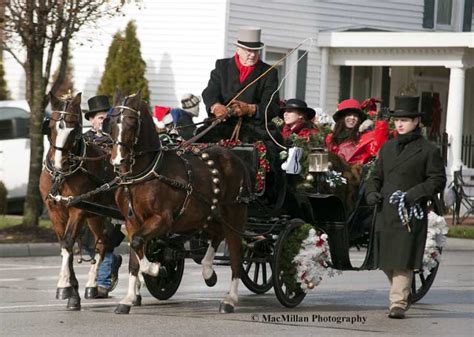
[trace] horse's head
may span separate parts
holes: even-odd
[[[52,149],[48,155],[53,162],[55,169],[59,170],[63,169],[63,163],[76,144],[77,140],[82,136],[82,115],[80,106],[81,102],[81,93],[78,93],[75,97],[69,96],[59,99],[51,93],[49,93],[49,98],[51,103],[52,111],[50,118],[45,120],[43,127],[43,132],[48,134],[51,148]]]
[[[153,122],[146,103],[142,100],[140,91],[135,94],[124,97],[117,91],[114,98],[114,107],[109,121],[105,123],[104,129],[109,129],[110,135],[113,141],[113,146],[111,156],[111,162],[114,167],[116,172],[120,172],[121,175],[125,175],[131,172],[132,167],[135,163],[135,157],[138,151],[143,150],[143,146],[146,146],[150,140],[154,138],[149,132],[150,126],[153,130]]]

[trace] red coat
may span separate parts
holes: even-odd
[[[339,155],[342,158],[352,165],[357,164],[363,165],[370,161],[372,157],[375,157],[383,144],[388,140],[389,132],[389,125],[387,121],[376,121],[374,130],[362,133],[357,142],[345,141],[340,144],[331,143],[333,133],[326,136],[326,143],[328,150]]]
[[[311,135],[316,134],[318,133],[318,129],[315,128],[311,125],[307,123],[303,122],[304,123],[299,123],[293,126],[284,125],[283,129],[282,129],[281,133],[284,139],[286,139],[292,135],[293,134],[297,134],[297,136],[304,138],[308,141],[309,141]]]

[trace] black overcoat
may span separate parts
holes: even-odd
[[[251,142],[256,140],[260,140],[266,136],[264,124],[265,118],[264,114],[267,105],[271,100],[267,114],[269,124],[274,117],[278,116],[279,110],[278,100],[280,99],[277,91],[272,99],[272,94],[277,90],[278,84],[278,73],[276,69],[272,69],[255,83],[249,87],[239,96],[235,99],[251,104],[255,104],[258,106],[259,116],[243,117],[243,124],[241,130],[241,140]],[[227,105],[240,91],[270,68],[270,65],[260,61],[256,64],[255,68],[241,85],[239,79],[239,71],[236,65],[234,57],[231,58],[221,59],[216,61],[215,69],[211,71],[210,79],[207,86],[202,93],[202,98],[209,116],[214,117],[210,111],[211,107],[216,103]],[[213,132],[208,134],[205,138],[215,138],[211,135],[216,133],[215,137],[222,139],[230,138],[237,120],[237,118],[233,117],[216,128]]]
[[[380,150],[375,172],[372,173],[366,184],[366,195],[377,190],[383,197],[383,201],[378,207],[375,222],[374,249],[374,257],[375,267],[384,270],[415,270],[421,268],[427,233],[427,200],[443,191],[446,181],[445,168],[438,149],[424,138],[421,137],[405,145],[404,149],[398,155],[396,139],[388,140]],[[388,202],[390,197],[397,189],[406,192],[410,199],[420,203],[423,209],[424,217],[420,220],[412,220],[410,233],[406,226],[402,226],[396,206]]]

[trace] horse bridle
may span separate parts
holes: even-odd
[[[52,111],[52,115],[49,119],[59,123],[59,128],[62,129],[66,126],[66,123],[76,123],[74,122],[68,122],[64,119],[66,115],[70,115],[78,118],[77,122],[78,122],[74,129],[77,133],[77,129],[83,130],[82,129],[82,125],[79,118],[78,114],[65,111],[68,107],[70,101],[66,101],[63,110],[56,110]],[[49,133],[48,138],[50,145],[53,149],[61,151],[67,150],[63,147],[56,146],[52,141],[51,136]],[[52,117],[54,113],[58,113],[60,116],[57,120]],[[76,136],[74,140],[73,147],[76,145],[77,141],[80,137]]]
[[[131,173],[133,167],[135,163],[135,153],[133,149],[139,140],[139,136],[141,128],[141,122],[140,110],[136,110],[126,105],[127,101],[131,96],[127,96],[123,101],[122,105],[115,106],[112,110],[121,109],[116,113],[112,113],[110,116],[111,119],[117,117],[119,117],[116,124],[121,124],[123,118],[127,117],[137,119],[138,127],[135,135],[133,144],[131,146],[121,141],[115,140],[112,139],[112,144],[114,145],[121,146],[127,149],[129,153],[127,155],[119,164],[114,165],[114,171],[117,175],[121,176],[125,176]],[[126,173],[121,173],[119,169],[122,164],[129,164],[129,169]],[[129,110],[137,115],[126,115],[124,111]]]

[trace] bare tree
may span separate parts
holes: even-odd
[[[125,0],[115,2],[108,0],[0,0],[0,4],[5,10],[0,26],[3,26],[4,34],[0,47],[11,54],[23,66],[26,76],[26,98],[29,104],[31,113],[29,136],[31,140],[29,178],[23,218],[24,224],[32,227],[37,226],[41,208],[41,198],[39,192],[39,177],[42,169],[43,143],[43,137],[41,133],[41,123],[44,117],[44,111],[48,103],[47,91],[50,84],[50,91],[55,92],[63,81],[65,76],[69,54],[69,43],[76,33],[86,25],[92,25],[103,17],[118,14]],[[50,83],[52,62],[54,53],[59,48],[60,58],[59,73],[54,83]]]

